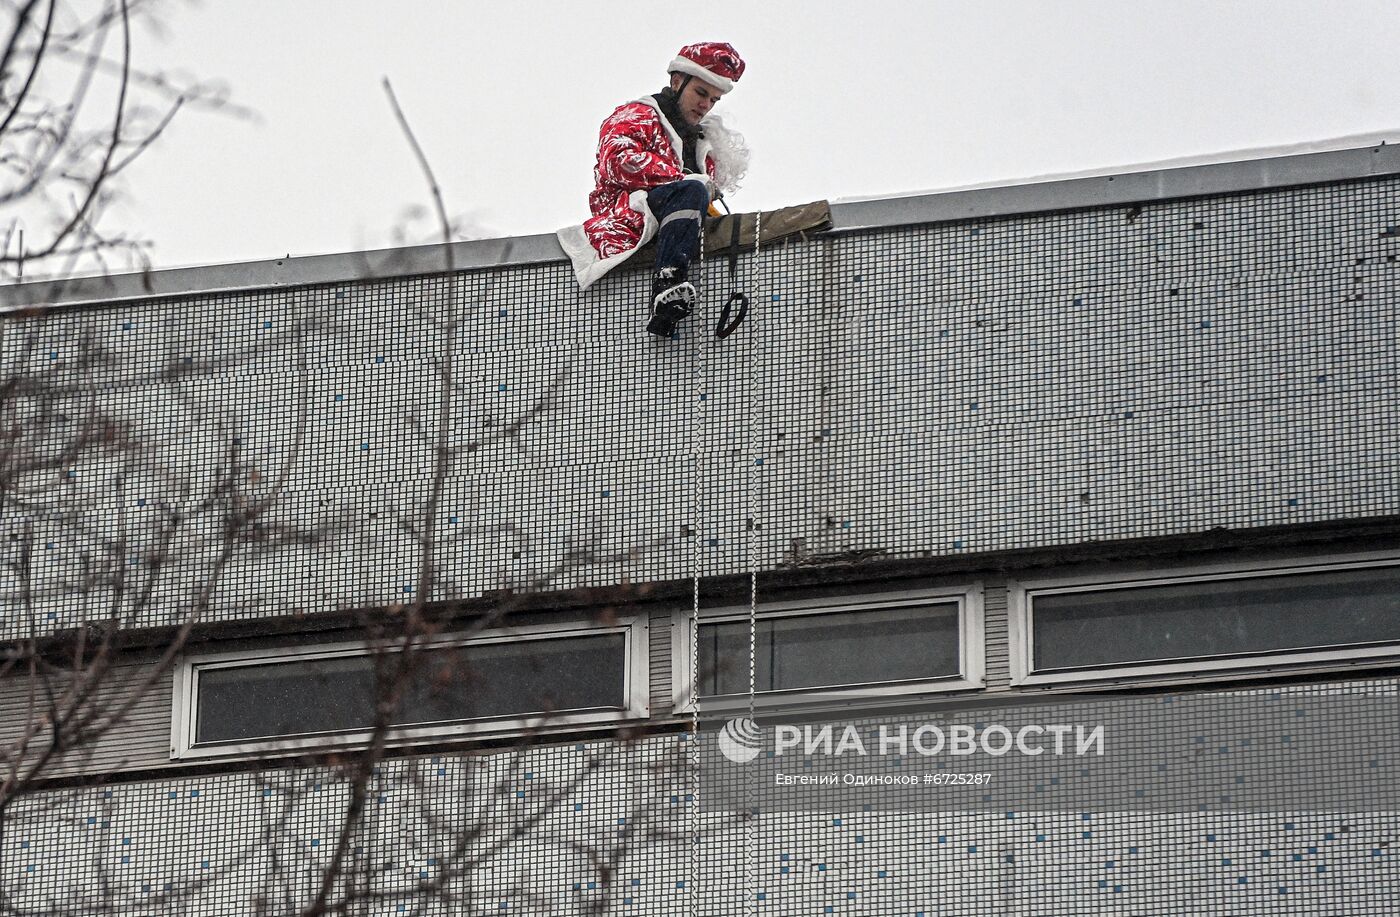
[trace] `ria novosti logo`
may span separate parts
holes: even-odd
[[[779,758],[790,755],[835,757],[885,755],[936,757],[986,755],[994,758],[1013,753],[1020,757],[1105,755],[1105,727],[1101,724],[1022,724],[1015,726],[978,724],[920,725],[912,729],[906,724],[882,724],[862,731],[852,724],[839,727],[829,724],[817,726],[776,725],[770,757]],[[749,764],[764,752],[765,729],[745,716],[730,719],[718,732],[717,743],[722,754],[732,763]]]
[[[723,755],[733,763],[746,764],[756,759],[762,753],[764,733],[762,728],[752,720],[746,717],[738,717],[728,721],[720,731],[717,738],[718,747]]]

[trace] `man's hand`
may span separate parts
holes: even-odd
[[[699,173],[688,173],[684,176],[684,180],[693,180],[702,183],[705,187],[709,196],[709,200],[713,201],[717,199],[719,195],[719,190],[713,179],[711,179],[708,175]]]

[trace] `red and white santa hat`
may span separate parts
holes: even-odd
[[[745,63],[734,48],[727,43],[715,42],[702,42],[683,47],[668,67],[668,72],[679,72],[701,79],[727,94],[745,71]]]

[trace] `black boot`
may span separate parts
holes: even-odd
[[[679,322],[691,315],[697,296],[694,286],[685,280],[685,271],[669,268],[659,272],[653,279],[651,316],[646,329],[651,334],[668,338],[673,335]]]

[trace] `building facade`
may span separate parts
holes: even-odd
[[[1400,153],[1384,147],[831,206],[831,228],[756,243],[699,269],[705,311],[669,342],[644,334],[644,274],[625,271],[580,294],[552,237],[532,237],[6,289],[6,636],[14,650],[0,692],[12,777],[0,846],[0,902],[24,913],[299,913],[319,895],[352,913],[1391,914],[1400,889],[1394,844],[1400,642],[1400,379],[1396,372],[1400,239]],[[974,755],[987,792],[941,782],[963,762],[898,743],[859,764],[805,739],[780,761],[780,739],[852,722],[862,737],[932,724],[1061,723],[1068,717],[1104,728],[1102,756]],[[348,762],[374,733],[374,711],[410,617],[416,665],[401,681],[383,756],[361,784]],[[749,321],[724,340],[710,333],[719,304],[735,289],[752,297]],[[831,788],[801,797],[772,768],[839,776]],[[751,772],[713,758],[720,736],[761,756]],[[46,756],[55,721],[76,724]]]

